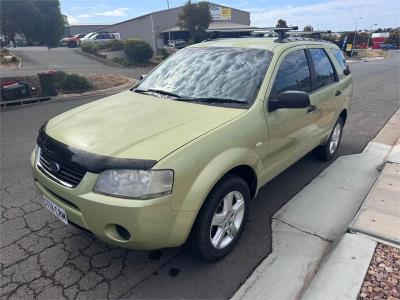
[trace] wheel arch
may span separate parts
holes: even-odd
[[[347,114],[347,109],[343,109],[340,114],[339,117],[342,117],[343,121],[343,126],[346,122],[348,113]]]

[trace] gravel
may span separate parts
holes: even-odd
[[[400,300],[400,249],[386,245],[378,244],[376,248],[370,265],[359,295],[359,299],[365,300],[370,299],[376,300],[381,299]]]

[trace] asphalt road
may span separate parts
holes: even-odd
[[[45,47],[19,47],[11,49],[11,52],[23,59],[22,68],[15,70],[2,70],[0,77],[7,77],[18,76],[33,75],[40,71],[51,70],[61,70],[69,73],[92,74],[115,74],[128,76],[136,78],[140,78],[140,75],[148,73],[149,69],[147,68],[120,67],[103,63],[79,53],[79,49],[75,48],[57,47],[59,48],[48,49]]]
[[[227,258],[215,263],[198,262],[180,248],[155,251],[131,251],[108,246],[90,235],[70,226],[65,226],[42,207],[40,196],[36,194],[31,177],[28,158],[34,146],[38,128],[46,120],[68,109],[96,99],[95,97],[56,103],[45,103],[1,112],[1,249],[1,263],[0,296],[6,298],[49,298],[53,299],[70,298],[229,298],[258,264],[271,252],[270,217],[328,165],[316,160],[309,154],[260,190],[257,198],[251,203],[249,224],[235,250]],[[358,62],[351,65],[354,81],[354,98],[340,149],[340,156],[360,152],[399,107],[399,81],[400,57],[398,52],[394,52],[387,60],[373,62]]]

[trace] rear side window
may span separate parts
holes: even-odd
[[[278,95],[283,92],[290,90],[299,91],[303,91],[309,93],[312,89],[310,72],[308,62],[304,50],[297,50],[288,54],[283,60],[280,66],[275,79],[270,96],[271,99],[277,99]]]
[[[316,80],[317,89],[325,86],[335,82],[335,72],[333,67],[324,49],[309,49],[312,60],[314,65]]]
[[[333,49],[331,50],[339,64],[343,73],[347,68],[348,70],[348,65],[342,51],[339,49]]]

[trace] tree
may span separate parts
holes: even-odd
[[[189,0],[188,0],[184,6],[178,20],[178,26],[187,30],[188,30],[191,38],[194,43],[200,42],[202,40],[206,37],[206,31],[211,21],[211,14],[209,8],[208,2],[201,2],[194,4]]]
[[[306,25],[303,30],[305,32],[310,32],[314,31],[313,27],[310,25]]]
[[[394,29],[390,32],[389,37],[385,42],[386,43],[394,45],[398,47],[400,46],[400,27]]]
[[[59,0],[20,0],[16,1],[12,0],[0,0],[1,14],[1,24],[2,32],[9,36],[12,41],[17,33],[24,35],[28,42],[38,42],[46,45],[49,47],[56,47],[64,31],[64,24],[63,17],[60,11],[60,5]]]
[[[288,26],[285,20],[281,19],[280,18],[277,22],[277,23],[276,27],[280,28],[284,28],[288,27]]]

